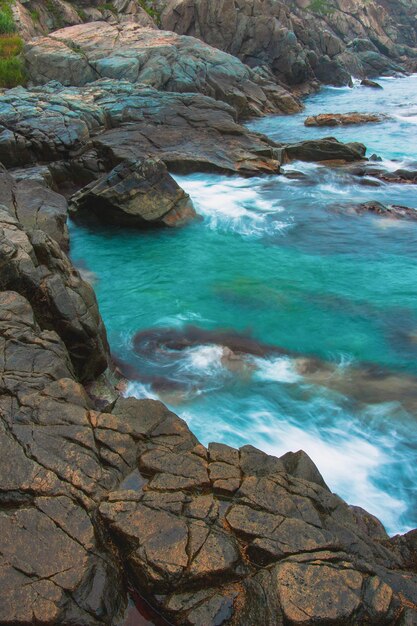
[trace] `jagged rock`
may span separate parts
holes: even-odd
[[[375,201],[369,201],[361,204],[350,206],[349,209],[358,214],[362,214],[369,213],[393,219],[400,219],[417,220],[417,209],[407,207],[398,205],[383,205],[382,203]]]
[[[299,102],[283,88],[263,78],[234,57],[211,47],[196,39],[169,32],[143,28],[132,22],[117,25],[95,22],[58,30],[46,37],[34,39],[25,46],[25,57],[30,78],[37,85],[53,80],[58,80],[65,85],[82,86],[101,78],[122,79],[151,86],[164,91],[201,93],[230,104],[241,117],[271,112],[294,112],[301,109]]]
[[[362,144],[353,142],[344,144],[334,138],[331,137],[318,140],[309,140],[284,146],[282,150],[282,157],[284,162],[289,162],[295,160],[321,162],[332,161],[345,163],[360,160],[365,157],[366,147]]]
[[[361,85],[367,87],[379,89],[383,89],[383,87],[378,83],[372,80],[368,79],[364,79],[361,81]]]
[[[412,47],[417,47],[415,4],[413,9],[413,3],[374,0],[366,3],[344,0],[316,3],[300,0],[226,0],[217,3],[206,0],[165,0],[161,16],[162,27],[183,34],[195,36],[212,45],[237,56],[252,67],[268,67],[278,79],[287,84],[296,85],[317,78],[323,82],[337,85],[350,84],[352,74],[359,77],[389,74],[405,70],[401,65],[405,57],[413,58],[415,52],[411,47],[404,51],[404,43]]]
[[[113,223],[119,225],[142,227],[154,224],[163,224],[169,226],[177,226],[182,225],[195,218],[196,213],[190,197],[179,186],[169,174],[162,161],[150,159],[144,159],[140,161],[125,162],[114,168],[110,173],[80,190],[71,200],[70,210],[72,215],[81,218],[95,217],[101,221]]]
[[[68,229],[66,224],[67,218],[67,201],[63,196],[55,192],[36,180],[32,180],[28,177],[23,177],[18,183],[0,164],[0,195],[1,203],[8,208],[9,212],[28,230],[41,229],[53,238],[63,250],[67,251],[69,247]]]
[[[381,114],[373,114],[353,112],[341,114],[324,113],[306,118],[304,124],[307,126],[329,126],[346,125],[383,122],[382,121],[387,118]]]
[[[83,281],[57,243],[41,230],[26,232],[10,213],[0,209],[0,289],[6,290],[15,289],[29,300],[34,310],[37,321],[43,329],[55,330],[64,342],[68,350],[77,375],[83,380],[92,380],[107,368],[108,357],[108,347],[105,330],[99,313],[94,292],[90,285]]]
[[[363,519],[323,485],[317,469],[303,452],[276,459],[248,445],[238,450],[221,444],[200,445],[185,423],[157,401],[118,398],[112,405],[111,414],[94,411],[83,388],[73,380],[72,364],[63,342],[55,332],[41,330],[29,302],[15,291],[0,294],[0,340],[5,358],[0,361],[0,472],[1,478],[0,517],[3,531],[0,540],[0,618],[3,624],[29,624],[74,623],[85,626],[118,624],[126,599],[121,571],[128,575],[130,586],[175,624],[213,626],[220,623],[242,626],[256,622],[267,625],[312,623],[340,626],[361,623],[396,624],[414,623],[417,592],[415,537],[413,533],[391,539],[371,531]]]
[[[54,83],[30,90],[18,88],[7,91],[0,101],[0,117],[5,125],[0,128],[0,159],[8,168],[39,162],[56,162],[50,169],[53,176],[58,178],[61,186],[68,178],[76,179],[75,183],[87,184],[125,159],[157,157],[166,163],[169,168],[186,172],[200,170],[234,172],[252,175],[261,172],[276,172],[278,168],[276,145],[266,137],[252,132],[236,123],[234,110],[228,105],[199,94],[180,94],[161,92],[151,88],[120,80],[101,80],[83,88],[67,87]]]
[[[290,624],[343,624],[372,623],[393,624],[415,600],[417,592],[403,573],[398,539],[393,543],[383,535],[371,534],[343,502],[328,490],[310,459],[302,453],[275,459],[248,445],[239,451],[224,445],[210,444],[208,451],[196,441],[183,423],[167,412],[162,423],[151,418],[143,441],[139,445],[138,468],[143,485],[133,490],[115,490],[99,506],[101,521],[109,530],[134,587],[153,599],[153,605],[175,624],[224,624],[246,625],[254,605],[259,623],[272,626],[285,620]],[[135,433],[145,406],[132,399],[119,399],[111,411],[123,419],[125,431]],[[110,427],[113,417],[101,416],[98,423]],[[151,401],[144,401],[156,411],[160,405]],[[314,483],[300,477],[302,473],[314,478]]]

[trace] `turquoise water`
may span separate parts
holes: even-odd
[[[296,163],[283,169],[303,172],[301,180],[281,176],[246,179],[216,175],[177,176],[178,182],[192,197],[203,219],[183,229],[139,232],[112,228],[88,228],[72,225],[72,257],[93,281],[114,354],[137,370],[128,392],[138,396],[159,397],[188,422],[203,444],[215,440],[238,446],[249,443],[275,455],[302,448],[313,458],[331,489],[353,504],[360,505],[380,517],[391,534],[417,527],[417,223],[347,213],[348,203],[375,200],[417,208],[417,188],[412,185],[365,186],[344,171],[311,164]],[[250,124],[280,142],[329,135],[348,141],[361,140],[384,159],[383,164],[390,169],[412,166],[417,157],[417,75],[408,78],[380,80],[385,90],[327,88],[307,100],[304,113],[291,117],[270,117]],[[259,352],[237,355],[226,348],[230,343],[209,333],[182,348],[146,337],[134,350],[133,339],[137,331],[164,328],[164,337],[181,336],[189,325],[211,331],[227,329],[260,341]],[[303,124],[305,116],[319,112],[345,112],[353,110],[383,112],[392,117],[382,124],[339,129],[306,129]],[[312,371],[308,357],[318,358]]]

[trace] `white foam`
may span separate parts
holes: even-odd
[[[268,179],[253,178],[249,180],[239,177],[209,176],[204,178],[193,176],[184,177],[176,177],[177,181],[181,186],[191,197],[199,214],[203,216],[208,226],[215,230],[222,230],[233,231],[245,236],[258,237],[284,231],[291,223],[275,217],[284,212],[284,207],[274,200],[265,199],[262,195],[262,189]]]
[[[202,345],[183,351],[184,359],[181,365],[181,369],[189,369],[193,372],[197,371],[208,375],[212,374],[217,375],[223,368],[222,363],[223,349],[221,346],[215,345]]]
[[[252,361],[256,369],[254,374],[254,378],[260,380],[270,382],[293,383],[300,381],[301,377],[297,372],[295,367],[290,358],[282,357],[269,359],[261,358],[254,358]]]

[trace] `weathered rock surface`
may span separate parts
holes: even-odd
[[[291,113],[301,109],[299,102],[285,89],[263,78],[236,58],[209,46],[196,39],[169,32],[143,28],[132,22],[114,26],[103,22],[95,22],[58,30],[46,37],[34,39],[27,44],[25,54],[29,76],[34,83],[42,84],[55,79],[68,86],[82,86],[101,78],[124,79],[134,83],[146,84],[160,90],[183,93],[201,93],[232,105],[240,116],[258,115],[269,112]]]
[[[190,197],[179,186],[169,174],[162,161],[150,159],[144,159],[140,161],[124,162],[116,167],[107,175],[92,183],[75,194],[71,200],[70,211],[73,216],[81,218],[94,217],[101,221],[121,225],[141,227],[154,224],[163,224],[169,226],[180,226],[195,218],[196,213]]]
[[[206,0],[166,0],[161,16],[162,27],[179,33],[198,37],[210,44],[237,56],[252,67],[267,66],[277,78],[288,84],[298,84],[316,78],[322,82],[339,85],[350,84],[352,74],[359,77],[374,76],[402,71],[401,62],[416,56],[416,1],[396,2],[392,0],[379,0],[364,2],[357,0],[334,0],[318,2],[310,2],[302,0],[223,0],[217,3]]]
[[[41,230],[26,231],[4,206],[0,211],[0,290],[16,290],[29,301],[35,313],[38,324],[45,330],[55,330],[64,342],[69,352],[74,369],[81,380],[90,380],[95,378],[106,369],[108,361],[108,348],[105,330],[98,309],[94,292],[90,285],[83,281],[61,249],[60,245]]]
[[[361,81],[361,85],[367,87],[378,89],[383,89],[383,87],[378,83],[372,80],[368,79],[364,79]]]
[[[392,219],[400,219],[417,220],[417,209],[412,208],[399,205],[385,205],[376,201],[370,201],[368,202],[352,206],[348,208],[354,212],[360,214],[364,214],[369,213]]]
[[[328,162],[345,163],[360,160],[365,157],[366,147],[362,144],[354,142],[345,144],[340,142],[334,138],[330,137],[319,140],[309,140],[302,142],[287,145],[282,147],[282,156],[283,162],[289,162],[295,160],[321,162]]]
[[[52,174],[63,182],[72,177],[82,184],[88,183],[126,159],[157,157],[166,163],[170,169],[185,171],[208,170],[253,174],[278,170],[276,145],[266,137],[250,131],[236,123],[234,110],[228,105],[199,94],[186,94],[168,93],[120,80],[101,80],[83,88],[67,87],[54,83],[30,90],[18,88],[7,91],[0,101],[0,159],[6,167],[18,167],[38,162],[53,162]]]
[[[53,191],[37,180],[33,180],[29,177],[23,177],[18,183],[0,164],[0,203],[8,208],[10,213],[28,230],[41,229],[56,241],[63,250],[68,250],[69,242],[67,224],[67,201],[63,196]]]
[[[44,328],[43,312],[15,290],[0,293],[0,387],[0,516],[2,531],[0,539],[0,621],[5,624],[74,624],[85,626],[118,624],[126,604],[126,582],[175,624],[201,626],[263,624],[270,626],[289,624],[355,625],[359,623],[402,625],[416,623],[417,587],[415,533],[391,539],[363,511],[352,510],[328,489],[316,467],[304,453],[288,453],[278,460],[248,445],[238,450],[220,444],[200,445],[185,423],[159,403],[151,400],[119,399],[111,403],[111,412],[96,411],[75,376],[74,361],[57,331]],[[29,265],[28,257],[38,249],[13,217],[3,213],[2,246],[20,246],[20,266]],[[65,261],[61,257],[59,269],[66,278]],[[12,265],[2,257],[2,272]],[[15,281],[15,288],[24,290],[23,282]]]
[[[381,122],[386,118],[381,114],[373,114],[352,112],[342,114],[324,113],[306,118],[304,124],[307,126],[329,126],[348,125],[368,123],[376,123]]]

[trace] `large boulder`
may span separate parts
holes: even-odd
[[[293,144],[289,144],[283,147],[283,161],[287,162],[295,160],[319,162],[327,162],[332,161],[344,163],[361,160],[365,157],[366,148],[363,144],[354,142],[345,144],[331,137],[315,140],[309,140]]]
[[[102,22],[95,22],[58,30],[46,37],[34,39],[25,46],[25,57],[30,78],[37,85],[53,80],[58,80],[65,85],[82,86],[101,78],[122,79],[151,86],[164,91],[187,93],[200,93],[231,104],[240,116],[259,115],[263,113],[281,112],[288,113],[300,110],[301,105],[288,91],[254,72],[235,57],[213,48],[195,38],[180,36],[172,32],[143,28],[132,22],[115,25]]]
[[[107,175],[91,183],[72,197],[70,208],[71,213],[74,217],[87,218],[94,217],[101,221],[108,222],[119,225],[134,226],[141,228],[152,225],[159,224],[170,226],[176,226],[183,225],[197,216],[190,197],[179,186],[169,174],[162,161],[151,159],[143,159],[139,161],[124,162],[116,167]]]

